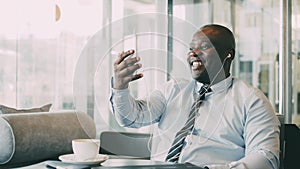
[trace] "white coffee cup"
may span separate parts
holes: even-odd
[[[100,140],[98,139],[75,139],[73,140],[72,141],[72,146],[73,152],[77,161],[83,161],[95,159],[99,152],[100,142]]]

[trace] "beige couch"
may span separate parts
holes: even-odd
[[[27,165],[49,159],[57,159],[59,155],[70,153],[72,153],[71,140],[77,138],[96,138],[96,130],[94,122],[87,114],[81,112],[71,111],[58,111],[56,112],[45,112],[17,114],[0,114],[0,169]]]

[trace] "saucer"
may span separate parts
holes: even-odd
[[[106,155],[98,154],[94,159],[90,159],[81,161],[76,160],[75,155],[73,154],[67,154],[59,156],[59,160],[63,161],[61,162],[76,164],[85,164],[89,165],[96,164],[100,164],[102,162],[106,161],[108,159],[108,155]]]
[[[156,161],[149,160],[137,159],[108,159],[108,160],[102,163],[101,166],[110,167],[117,167],[128,166],[149,165],[163,165],[172,164],[168,162]]]

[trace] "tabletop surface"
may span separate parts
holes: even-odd
[[[143,169],[154,169],[158,168],[162,169],[166,168],[183,169],[187,168],[188,169],[204,169],[190,164],[174,164],[162,162],[152,161],[148,160],[128,159],[122,159],[118,160],[114,159],[111,160],[109,159],[105,162],[107,163],[99,164],[88,165],[84,164],[77,164],[65,163],[60,161],[54,160],[50,160],[44,161],[39,163],[24,167],[14,168],[17,169],[132,169],[136,168]]]

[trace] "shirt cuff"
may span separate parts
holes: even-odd
[[[113,95],[122,95],[126,94],[126,96],[129,92],[129,89],[128,88],[124,89],[116,89],[112,88],[111,90],[112,90]]]
[[[111,89],[110,97],[110,101],[112,101],[112,98],[116,96],[115,95],[119,96],[126,95],[129,93],[129,89],[128,88],[124,89],[114,89],[113,87],[114,83],[112,82],[114,82],[113,78],[115,77],[111,77],[110,85]]]

